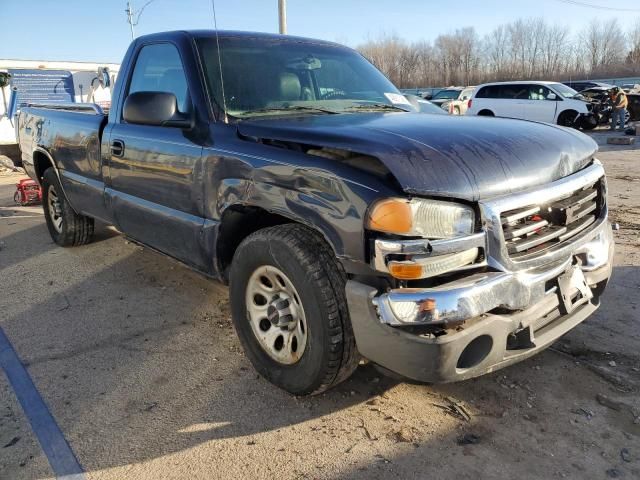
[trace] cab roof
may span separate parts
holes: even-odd
[[[219,39],[245,38],[246,39],[280,42],[285,41],[299,43],[319,44],[343,48],[349,48],[343,45],[329,41],[296,36],[262,32],[241,31],[227,30],[214,30],[199,29],[195,30],[181,30],[161,32],[146,35],[138,37],[135,41],[164,40],[187,36],[198,39],[207,38],[216,38],[216,32]]]

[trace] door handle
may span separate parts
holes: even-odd
[[[124,155],[125,146],[123,141],[119,140],[113,140],[110,146],[110,150],[113,156],[120,157]]]

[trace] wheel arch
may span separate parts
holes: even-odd
[[[51,155],[44,148],[40,147],[35,147],[32,154],[34,172],[37,180],[41,185],[44,173],[48,168],[53,167],[59,180],[60,180],[60,177],[58,169]]]
[[[222,213],[215,242],[214,253],[214,267],[223,281],[228,282],[228,272],[235,253],[242,241],[254,232],[269,227],[286,224],[298,224],[306,227],[321,235],[337,257],[342,245],[342,241],[336,231],[324,222],[313,222],[308,218],[303,218],[290,211],[275,211],[269,210],[259,205],[248,203],[237,203],[226,207]]]
[[[561,117],[565,115],[572,114],[574,119],[579,115],[579,112],[573,108],[569,107],[559,112],[556,118],[556,124],[559,124]]]
[[[78,212],[69,200],[69,198],[66,194],[60,173],[60,172],[53,158],[47,150],[41,147],[35,147],[32,154],[34,174],[39,185],[42,186],[42,182],[45,171],[49,168],[53,168],[60,184],[61,189],[73,211],[78,214]]]

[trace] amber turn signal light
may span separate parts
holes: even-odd
[[[410,263],[390,262],[388,266],[389,272],[392,276],[398,279],[403,280],[411,280],[418,279],[422,278],[423,274],[423,270],[422,265],[414,263]]]
[[[398,199],[386,199],[375,204],[369,214],[368,223],[367,227],[372,230],[389,233],[402,234],[406,234],[412,231],[413,218],[411,208],[408,202]]]

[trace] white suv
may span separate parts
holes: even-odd
[[[569,127],[592,129],[597,124],[591,110],[592,106],[574,90],[560,83],[540,81],[522,81],[518,82],[503,82],[486,84],[478,86],[475,91],[466,114],[471,115],[478,115],[506,117],[557,124]]]

